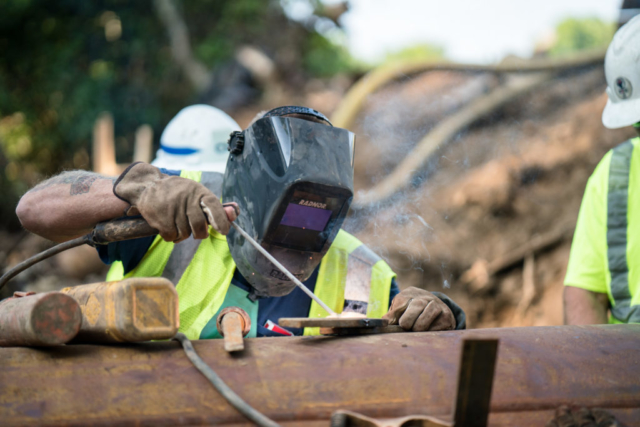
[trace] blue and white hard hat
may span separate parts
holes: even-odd
[[[208,105],[192,105],[181,110],[167,125],[160,138],[160,148],[156,154],[156,158],[151,162],[155,166],[175,170],[211,171],[224,173],[229,153],[227,148],[229,136],[233,131],[241,131],[240,126],[228,115],[219,109]]]

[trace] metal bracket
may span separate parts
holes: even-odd
[[[354,412],[342,410],[336,411],[331,417],[331,427],[402,427],[406,426],[419,427],[487,427],[492,387],[497,355],[498,339],[465,339],[462,344],[461,361],[458,375],[457,392],[453,412],[453,422],[440,419],[432,416],[416,415],[391,419],[374,419]]]

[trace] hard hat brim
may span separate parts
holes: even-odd
[[[633,125],[634,124],[640,122],[640,98],[613,103],[609,98],[602,115],[602,121],[605,127],[610,129],[614,129]]]

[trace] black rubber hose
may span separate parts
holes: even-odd
[[[12,268],[0,278],[0,291],[8,281],[23,271],[35,264],[43,260],[69,249],[86,244],[91,242],[90,236],[86,235],[54,246],[20,263]]]
[[[251,421],[260,426],[265,427],[279,427],[279,424],[267,417],[252,407],[234,392],[198,355],[195,351],[190,340],[183,333],[179,333],[172,339],[180,342],[188,358],[193,364],[207,379],[222,396],[236,409]]]

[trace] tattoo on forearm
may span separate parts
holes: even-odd
[[[75,195],[86,193],[90,190],[92,183],[98,178],[95,176],[86,176],[84,177],[80,177],[75,180],[71,185],[70,190],[70,195],[74,196]]]
[[[29,191],[32,192],[37,192],[55,185],[66,184],[70,184],[70,195],[73,196],[88,193],[93,183],[97,180],[108,180],[115,182],[116,178],[104,176],[94,173],[83,171],[69,171],[71,172],[66,172],[42,182]]]

